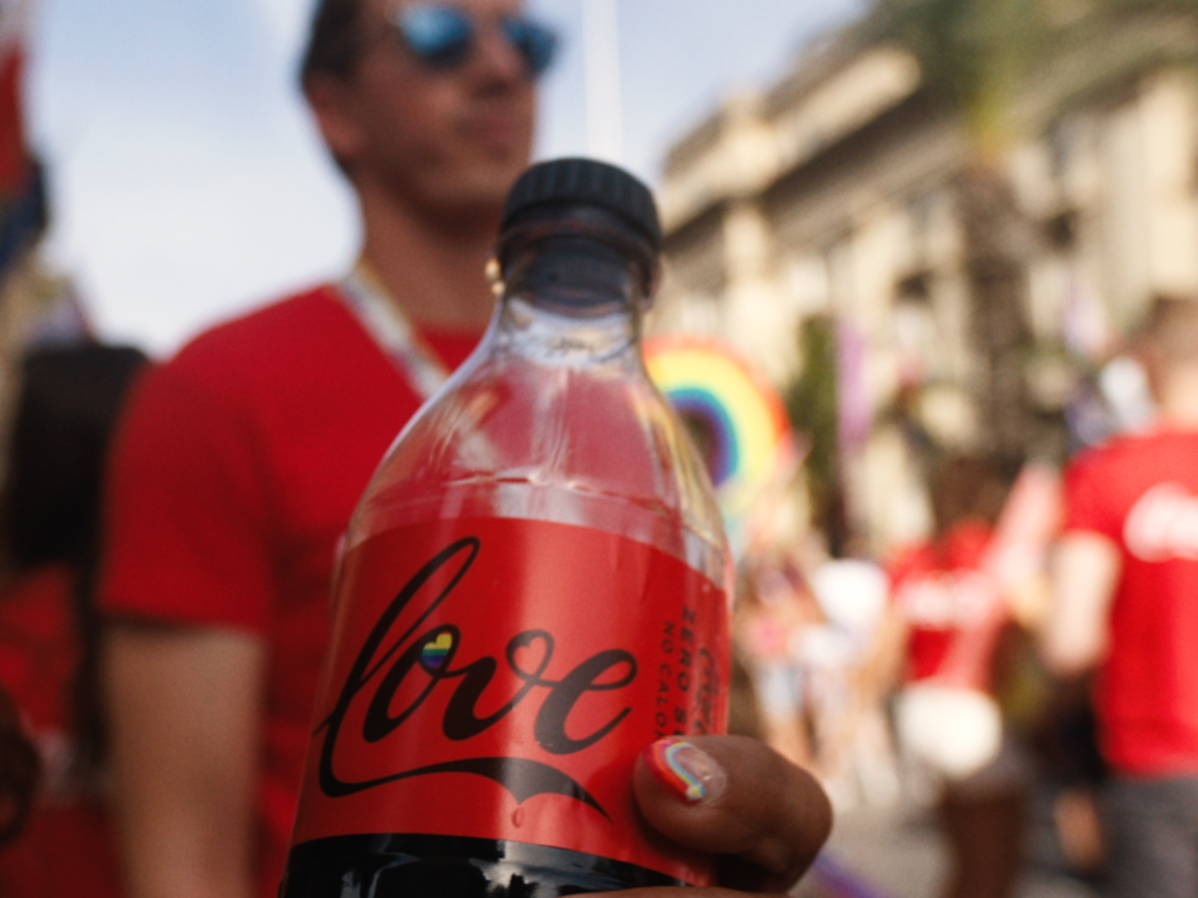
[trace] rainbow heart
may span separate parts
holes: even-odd
[[[444,665],[447,656],[453,645],[454,640],[451,634],[443,631],[435,640],[431,640],[422,647],[421,656],[422,663],[426,668],[439,669]]]

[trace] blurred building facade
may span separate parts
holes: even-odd
[[[978,362],[970,315],[962,226],[953,186],[967,163],[967,137],[960,124],[925,85],[917,61],[903,50],[846,33],[802,54],[786,77],[758,92],[730,97],[670,150],[659,195],[666,234],[667,274],[652,325],[655,330],[716,335],[733,343],[784,389],[803,371],[799,334],[804,323],[820,317],[834,319],[837,335],[841,454],[850,516],[875,547],[918,536],[929,524],[921,489],[920,448],[893,412],[899,408],[942,448],[964,448],[977,439]],[[1027,310],[1034,341],[1025,366],[1029,392],[1047,417],[1061,412],[1081,368],[1100,360],[1135,321],[1154,291],[1198,291],[1198,75],[1162,49],[1191,40],[1190,32],[1150,20],[1139,29],[1098,41],[1052,75],[1054,83],[1034,86],[1022,104],[1027,136],[1003,162],[1023,223]]]

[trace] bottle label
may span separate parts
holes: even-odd
[[[296,843],[333,836],[375,833],[454,835],[546,845],[637,864],[695,884],[711,882],[709,862],[668,846],[638,818],[631,787],[634,760],[647,745],[661,736],[723,732],[725,726],[729,644],[726,595],[721,587],[671,555],[621,536],[578,526],[516,519],[464,518],[409,525],[372,537],[346,555],[338,589],[331,646],[322,677],[294,837]]]

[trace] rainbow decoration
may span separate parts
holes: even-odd
[[[646,757],[649,769],[660,781],[690,802],[697,802],[707,797],[707,789],[701,780],[679,760],[678,755],[689,750],[694,751],[695,747],[689,742],[675,738],[667,738],[658,741],[649,746]]]
[[[660,337],[646,341],[645,358],[650,377],[682,417],[700,434],[700,452],[704,454],[731,538],[735,538],[764,488],[775,482],[787,463],[794,458],[794,442],[783,404],[774,388],[731,348],[715,339],[692,337]]]
[[[423,666],[429,669],[438,670],[444,665],[448,654],[453,646],[453,636],[447,632],[441,632],[435,640],[431,640],[424,645],[421,650],[421,661]]]

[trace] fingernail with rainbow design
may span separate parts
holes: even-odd
[[[690,742],[680,738],[672,737],[655,741],[642,752],[645,763],[656,779],[688,802],[695,803],[717,797],[724,791],[727,781],[723,768],[709,755]]]

